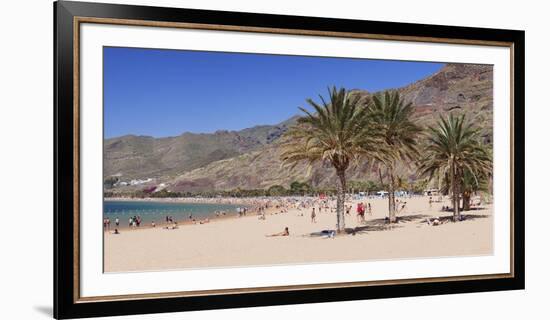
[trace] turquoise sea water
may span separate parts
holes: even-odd
[[[149,226],[153,220],[158,225],[165,222],[166,216],[171,216],[174,220],[179,221],[189,220],[190,215],[195,219],[199,220],[208,217],[214,217],[216,211],[224,211],[228,214],[235,214],[239,205],[221,204],[177,203],[145,201],[112,201],[106,200],[104,203],[104,217],[111,219],[111,227],[113,227],[115,219],[118,217],[120,221],[120,228],[128,227],[128,221],[130,217],[139,216],[142,218],[142,226]]]

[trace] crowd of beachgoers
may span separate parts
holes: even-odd
[[[191,214],[186,218],[177,220],[172,215],[165,215],[161,221],[152,221],[147,225],[143,225],[140,215],[131,216],[127,221],[122,221],[117,217],[113,220],[108,217],[104,217],[103,225],[105,231],[119,234],[122,228],[131,230],[146,227],[154,228],[158,226],[167,229],[176,229],[179,225],[198,224],[204,224],[220,218],[243,217],[252,215],[257,216],[259,220],[265,220],[267,215],[288,213],[292,209],[299,216],[307,216],[312,223],[316,223],[318,214],[331,213],[336,214],[337,208],[336,198],[332,196],[317,195],[313,196],[252,197],[244,198],[219,197],[215,198],[148,198],[130,199],[134,201],[145,201],[214,204],[226,204],[237,205],[235,211],[218,210],[206,217],[196,217]],[[387,201],[387,196],[372,195],[368,196],[356,194],[346,196],[344,207],[345,216],[349,218],[354,217],[358,223],[365,223],[368,217],[373,215],[373,210],[371,202],[382,199]],[[424,198],[430,210],[437,204],[443,202],[444,196],[405,195],[396,198],[397,215],[401,215],[407,212],[407,199],[414,198]],[[481,206],[482,202],[481,197],[475,197],[470,200],[472,207]],[[425,221],[429,224],[437,225],[441,222],[438,216],[433,219]],[[439,210],[443,213],[450,210],[449,206],[440,204]],[[117,198],[112,200],[130,200],[127,198]]]

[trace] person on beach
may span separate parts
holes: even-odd
[[[334,238],[335,236],[335,231],[333,230],[322,230],[320,233],[322,237]]]
[[[154,229],[156,226],[154,219],[151,223],[151,225]]]
[[[114,234],[120,234],[120,231],[119,233],[118,228],[115,228]]]
[[[361,202],[357,204],[357,209],[356,207],[357,215],[357,219],[359,223],[365,222],[364,221],[364,213],[365,211],[364,206],[362,202]]]
[[[169,225],[168,225],[165,227],[163,228],[169,230],[173,230],[178,228],[177,223],[175,220],[174,222]]]
[[[351,205],[350,206],[346,206],[345,214],[348,215],[350,215]]]
[[[266,237],[270,237],[283,236],[289,236],[289,231],[288,227],[285,227],[284,231],[281,231],[283,232],[267,235],[266,236]]]
[[[312,208],[311,217],[311,221],[312,223],[316,223],[316,218],[315,207]]]
[[[433,226],[437,226],[441,224],[441,220],[440,222],[439,217],[435,217],[434,220],[429,219],[431,218],[426,218],[426,221],[428,225]]]
[[[118,217],[116,217],[115,221],[115,225],[117,229],[118,228],[120,223],[120,221]]]
[[[368,215],[371,216],[372,216],[372,210],[370,202],[367,204],[368,211]]]
[[[400,206],[402,207],[400,208],[398,213],[401,213],[403,210],[404,212],[404,210],[406,206],[407,202],[402,202],[404,203]]]
[[[133,218],[131,216],[128,221],[128,227],[132,227],[133,222]]]

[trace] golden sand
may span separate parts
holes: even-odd
[[[105,232],[105,271],[110,272],[262,265],[371,260],[382,259],[399,259],[429,257],[470,256],[493,254],[493,222],[491,205],[465,212],[466,220],[454,223],[446,220],[453,213],[440,211],[443,205],[450,205],[450,201],[430,205],[427,196],[402,199],[408,203],[398,215],[400,222],[389,227],[384,221],[388,211],[387,199],[375,199],[361,200],[372,204],[372,215],[365,214],[366,222],[358,221],[355,211],[356,200],[345,203],[354,207],[350,215],[346,215],[346,227],[349,233],[331,238],[310,235],[325,230],[335,230],[336,213],[324,211],[317,214],[317,223],[311,223],[310,209],[289,209],[287,213],[267,214],[265,220],[261,220],[255,215],[238,218],[213,220],[205,224],[180,225],[176,230],[163,229],[163,225],[140,230],[124,230],[119,234]],[[266,237],[266,235],[280,232],[289,227],[290,237]],[[438,226],[429,226],[425,218],[433,219],[438,216],[444,223]]]

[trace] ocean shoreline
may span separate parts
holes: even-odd
[[[261,216],[257,209],[260,206],[265,206],[264,213],[266,215],[274,214],[278,209],[278,205],[271,207],[271,202],[279,202],[281,198],[273,198],[269,197],[263,198],[244,198],[248,201],[242,201],[243,198],[137,198],[114,197],[112,198],[104,198],[104,201],[119,202],[173,203],[184,204],[209,204],[232,205],[239,205],[247,208],[247,213],[241,217],[236,211],[219,215],[213,212],[209,215],[204,217],[188,219],[188,218],[173,219],[177,224],[178,227],[188,225],[203,224],[212,222],[238,218],[249,216]],[[143,229],[149,229],[173,227],[174,223],[167,223],[165,219],[155,221],[155,227],[150,223],[143,224],[138,227],[129,226],[127,221],[120,221],[118,228],[114,224],[114,220],[111,220],[111,224],[109,228],[103,228],[105,233],[112,232],[116,229],[120,231],[135,231]],[[169,214],[164,216],[171,216]]]

